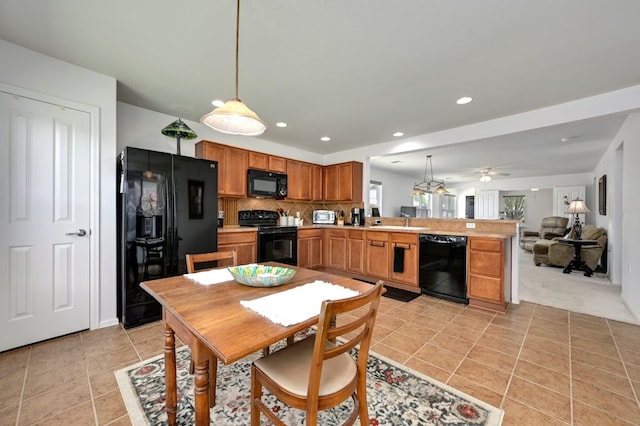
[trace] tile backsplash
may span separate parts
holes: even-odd
[[[324,203],[320,202],[314,203],[306,201],[293,201],[269,199],[257,198],[251,198],[239,199],[225,198],[219,200],[219,210],[224,210],[224,226],[238,225],[238,211],[243,210],[270,210],[275,211],[281,209],[293,216],[299,211],[305,225],[312,224],[312,211],[322,209],[338,211],[343,211],[348,219],[351,208],[358,207],[363,208],[365,203],[352,203],[348,202],[336,203]]]

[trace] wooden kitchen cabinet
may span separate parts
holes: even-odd
[[[299,200],[310,201],[312,197],[312,164],[293,160],[287,160],[286,165],[287,181],[288,193],[286,198],[290,200]]]
[[[355,273],[364,274],[365,270],[365,231],[353,229],[347,231],[347,271]]]
[[[257,230],[255,231],[241,231],[235,232],[231,231],[221,232],[218,233],[218,251],[233,250],[237,250],[237,261],[239,265],[242,265],[257,262]]]
[[[347,162],[328,166],[325,166],[324,171],[323,185],[324,191],[324,201],[342,201],[363,202],[362,194],[363,176],[363,164],[359,162]]]
[[[325,229],[325,235],[324,233],[326,251],[324,263],[325,267],[327,268],[339,270],[346,270],[346,263],[347,231],[344,229]]]
[[[418,234],[408,233],[391,233],[390,252],[390,279],[396,281],[412,285],[418,287],[419,251],[419,247]],[[402,250],[403,261],[397,266],[401,266],[397,272],[395,266],[395,258],[397,250]]]
[[[389,232],[366,231],[365,250],[366,265],[365,270],[366,275],[378,278],[385,279],[389,278],[389,267],[390,263],[389,250]]]
[[[318,202],[323,201],[323,190],[324,186],[323,179],[323,166],[311,164],[311,201]]]
[[[254,151],[249,151],[248,155],[249,157],[249,168],[254,169],[263,170],[287,174],[286,159],[282,157],[274,156],[267,154]]]
[[[313,269],[323,267],[323,229],[320,228],[316,229],[298,229],[298,239],[297,248],[298,252],[297,261],[297,266]]]
[[[468,296],[470,305],[502,312],[506,311],[505,292],[505,244],[504,239],[479,237],[468,237]]]
[[[218,193],[219,197],[246,197],[247,193],[248,150],[236,148],[208,141],[201,141],[196,144],[196,158],[218,161]]]

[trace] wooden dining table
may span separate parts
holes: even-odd
[[[288,283],[275,287],[249,287],[233,280],[210,285],[203,285],[183,275],[142,282],[140,286],[161,304],[163,312],[166,395],[166,408],[169,425],[176,425],[177,395],[175,341],[176,336],[191,348],[191,356],[195,366],[194,389],[195,397],[195,425],[209,425],[209,407],[215,403],[216,368],[210,368],[209,361],[230,364],[295,334],[317,323],[318,315],[292,326],[282,326],[243,306],[240,302],[259,298],[281,292],[319,280],[363,292],[371,289],[371,284],[325,272],[265,261],[264,265],[283,266],[296,269],[296,273]]]

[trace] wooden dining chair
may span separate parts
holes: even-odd
[[[210,269],[215,267],[226,266],[237,266],[237,250],[230,250],[228,251],[222,251],[197,254],[187,254],[186,259],[187,273],[193,273],[202,270]],[[197,264],[207,264],[203,267],[198,267]],[[213,262],[217,262],[217,266],[212,266]]]
[[[261,358],[252,363],[251,376],[251,426],[259,426],[261,413],[276,425],[285,425],[262,401],[263,387],[270,391],[278,400],[298,409],[305,410],[306,416],[305,425],[316,426],[318,412],[337,406],[351,396],[354,404],[353,412],[344,424],[353,425],[359,416],[361,426],[369,425],[366,391],[366,368],[373,327],[383,289],[383,281],[378,281],[372,289],[355,297],[340,300],[323,301],[316,334],[308,337],[266,357]],[[349,351],[359,344],[359,349],[355,358]],[[332,317],[337,318],[336,325],[332,325]]]
[[[227,251],[213,252],[197,254],[186,254],[186,259],[187,273],[193,273],[217,267],[226,266],[237,266],[237,250]],[[209,404],[211,408],[215,405],[217,374],[217,358],[212,355],[209,358]],[[193,359],[190,359],[189,373],[194,375],[195,369],[195,365]],[[212,266],[213,262],[217,262],[217,266]],[[205,263],[205,267],[197,267],[200,266]]]

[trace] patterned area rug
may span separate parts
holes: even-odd
[[[434,425],[460,426],[465,425],[501,425],[503,411],[483,402],[374,353],[370,353],[367,378],[370,425],[409,425],[413,426]],[[133,425],[162,425],[168,423],[165,411],[164,357],[159,356],[117,371],[116,377]],[[249,424],[250,412],[250,365],[259,353],[227,366],[220,363],[218,369],[217,398],[215,407],[210,412],[212,425],[245,426]],[[194,422],[193,376],[188,373],[190,350],[186,347],[177,350],[178,410],[177,424],[188,425]],[[265,391],[265,400],[284,422],[291,425],[303,424],[304,413],[279,403]],[[352,404],[350,399],[341,406],[321,412],[318,423],[325,426],[340,425],[351,410]]]

